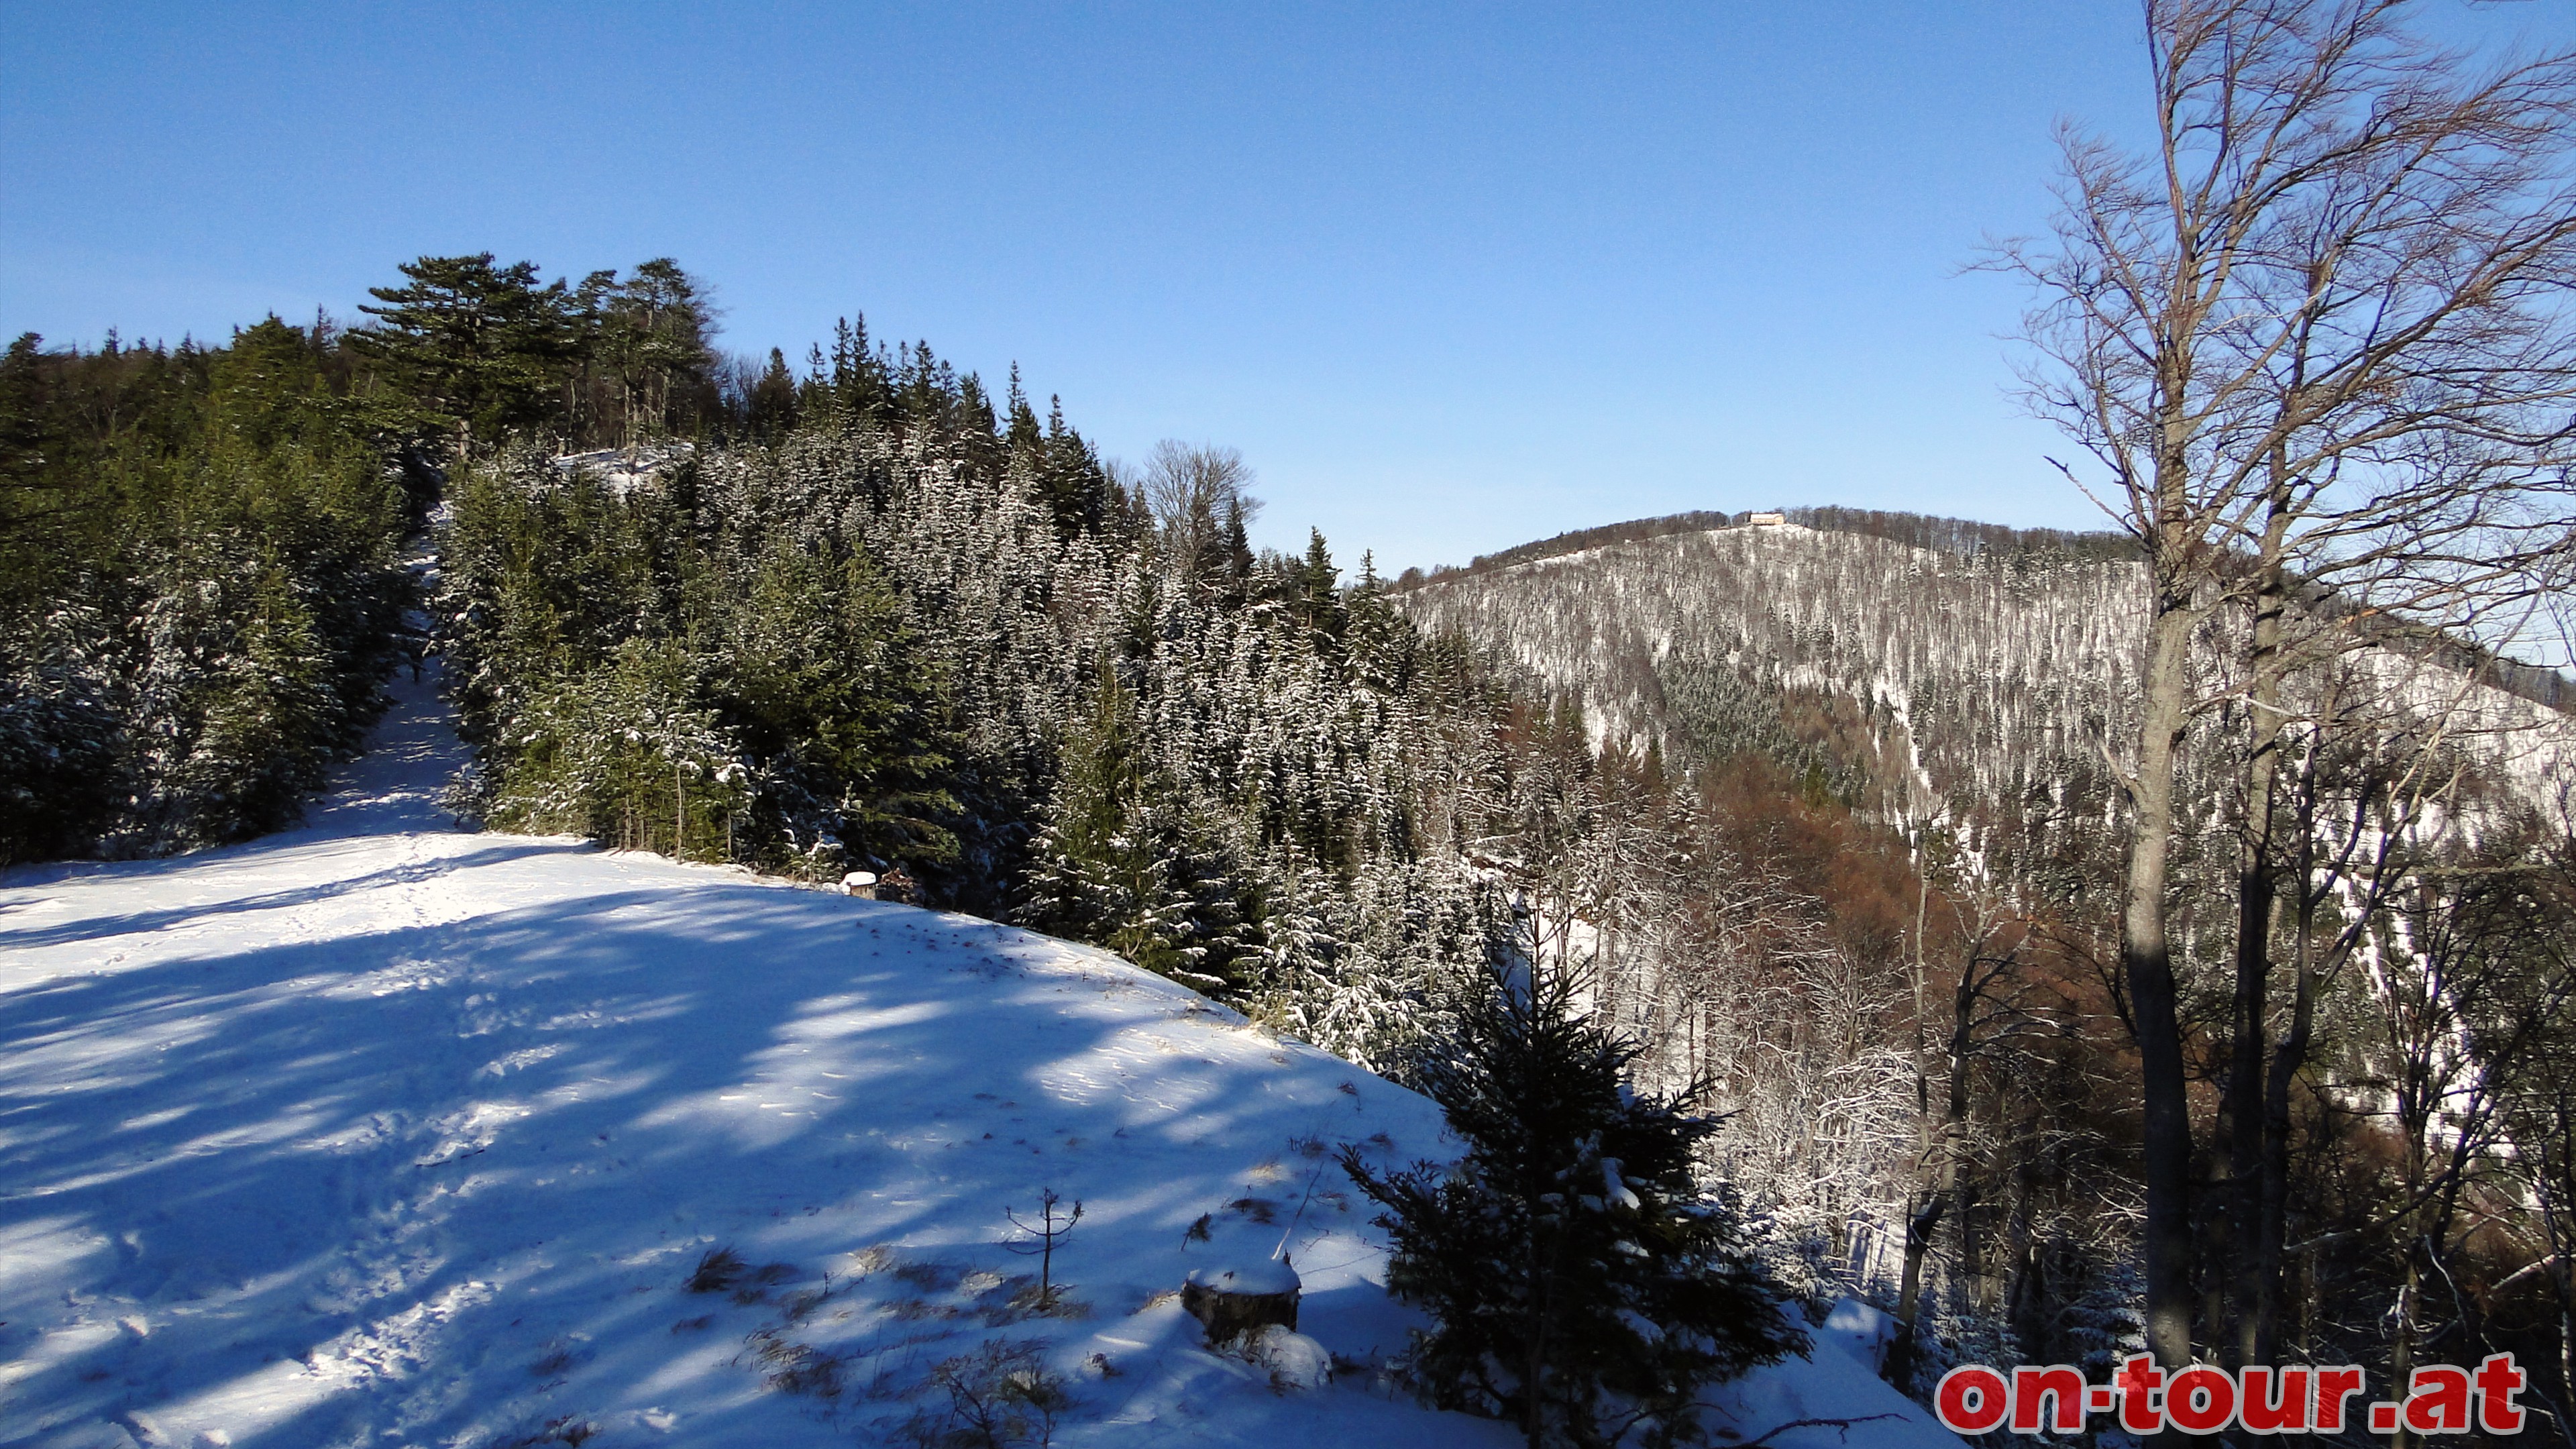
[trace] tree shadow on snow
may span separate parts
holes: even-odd
[[[1239,1064],[1179,1059],[1134,1029],[1187,1008],[1113,972],[998,967],[994,956],[1062,960],[1057,943],[894,906],[721,881],[612,891],[452,923],[201,955],[0,993],[0,1355],[42,1365],[9,1387],[12,1416],[33,1436],[119,1415],[298,1444],[399,1424],[403,1436],[480,1442],[552,1405],[572,1412],[658,1382],[703,1402],[690,1442],[720,1441],[726,1421],[756,1411],[725,1357],[740,1347],[674,1332],[702,1304],[678,1287],[711,1241],[815,1271],[835,1256],[914,1234],[992,1258],[1005,1204],[1027,1205],[1042,1184],[1168,1229],[1170,1238],[1239,1178],[1244,1146],[1347,1106],[1311,1071],[1308,1089],[1245,1089]],[[68,923],[60,941],[146,931],[197,915],[295,904],[406,877],[405,868],[207,906]],[[498,844],[431,864],[466,877],[567,846]],[[519,1397],[496,1406],[480,1388],[504,1368]],[[1198,1167],[1171,1165],[1191,1143],[1219,1147]]]

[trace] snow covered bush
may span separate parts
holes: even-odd
[[[974,1352],[946,1359],[932,1368],[928,1385],[944,1394],[947,1402],[914,1415],[898,1432],[923,1449],[1005,1449],[1024,1444],[1050,1443],[1057,1419],[1073,1403],[1065,1379],[1044,1367],[1039,1340],[988,1340]]]

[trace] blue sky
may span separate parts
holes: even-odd
[[[1830,502],[2077,527],[2092,515],[2042,459],[2058,444],[2008,398],[2017,290],[1961,268],[1986,238],[2042,225],[2054,117],[2135,128],[2144,68],[2131,4],[1710,0],[1677,6],[1134,5],[285,7],[17,5],[0,12],[0,329],[93,345],[113,325],[129,337],[217,336],[266,312],[347,314],[412,255],[487,250],[569,274],[671,254],[716,286],[730,349],[800,353],[840,315],[863,310],[879,338],[917,338],[996,383],[1013,361],[1109,454],[1136,459],[1163,436],[1236,445],[1260,472],[1261,542],[1296,547],[1319,524],[1345,563],[1373,548],[1382,569],[1450,561],[1575,527],[1681,510]],[[2427,19],[2461,35],[2569,39],[2567,6],[2428,0]]]

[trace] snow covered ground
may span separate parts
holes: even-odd
[[[1053,1374],[1057,1445],[1509,1445],[1503,1425],[1419,1409],[1369,1372],[1414,1320],[1382,1292],[1383,1242],[1327,1152],[1347,1140],[1402,1160],[1445,1153],[1432,1104],[1099,952],[973,918],[841,897],[561,840],[455,832],[436,797],[461,755],[426,685],[411,685],[339,790],[297,832],[169,861],[24,869],[0,877],[0,1445],[771,1445],[908,1443],[906,1424]],[[1779,1445],[1958,1445],[1824,1336],[1814,1354],[1727,1390],[1741,1440],[1794,1417],[1902,1416],[1780,1436]],[[1262,1263],[1284,1244],[1306,1288],[1300,1327],[1345,1364],[1327,1388],[1289,1387],[1311,1361],[1259,1364],[1208,1350],[1175,1295],[1192,1269]],[[1040,1303],[1020,1232],[1048,1188],[1084,1209],[1052,1265],[1060,1301]],[[691,1292],[691,1276],[720,1248],[742,1261],[725,1288]]]

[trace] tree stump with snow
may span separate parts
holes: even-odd
[[[843,888],[848,895],[870,899],[877,898],[879,879],[875,873],[867,871],[850,871],[843,878]]]
[[[1253,1264],[1195,1269],[1189,1274],[1182,1291],[1182,1306],[1204,1326],[1210,1344],[1224,1344],[1273,1324],[1294,1332],[1302,1283],[1288,1262],[1271,1260]]]

